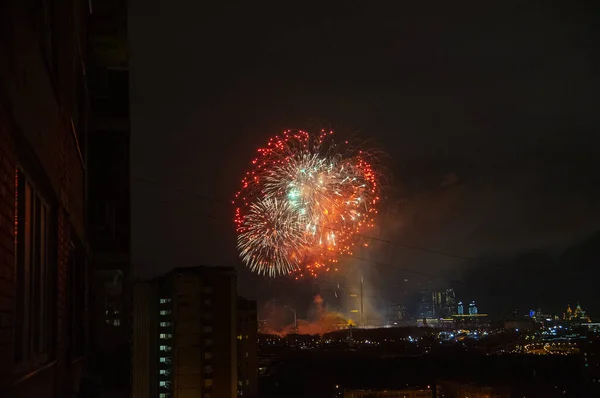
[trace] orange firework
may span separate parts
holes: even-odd
[[[347,141],[341,145],[334,143],[331,131],[314,136],[302,131],[294,132],[288,130],[281,135],[270,139],[266,147],[258,150],[259,156],[252,161],[253,167],[242,180],[242,187],[235,197],[236,210],[235,221],[241,258],[253,271],[274,276],[298,272],[298,276],[310,275],[316,276],[319,270],[337,269],[338,255],[351,254],[358,235],[373,227],[379,199],[377,179],[371,163],[373,157],[370,152],[353,148]]]

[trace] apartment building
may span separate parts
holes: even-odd
[[[237,332],[237,298],[236,273],[232,267],[201,267],[177,268],[163,276],[150,281],[139,281],[134,284],[134,308],[133,393],[136,398],[232,398],[237,396]]]

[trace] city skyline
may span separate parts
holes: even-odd
[[[99,398],[370,398],[562,397],[600,396],[600,303],[596,297],[600,255],[600,142],[598,31],[592,10],[578,4],[491,4],[328,2],[263,2],[133,1],[5,0],[0,4],[0,397]]]
[[[365,278],[388,296],[406,279],[413,285],[435,278],[495,311],[502,305],[526,307],[536,302],[558,307],[566,297],[579,297],[598,313],[592,292],[597,267],[588,265],[595,254],[580,248],[600,231],[600,214],[593,204],[598,199],[597,150],[595,130],[599,124],[594,95],[600,83],[590,69],[596,59],[584,30],[590,19],[578,11],[572,22],[554,23],[562,15],[553,9],[522,9],[520,15],[501,10],[502,19],[487,5],[477,12],[447,5],[434,14],[417,4],[389,7],[386,12],[367,6],[348,5],[339,16],[336,8],[323,6],[315,16],[306,9],[288,15],[284,20],[269,17],[279,10],[278,5],[244,6],[231,12],[214,3],[208,6],[211,17],[199,24],[193,16],[207,13],[194,2],[182,2],[180,9],[157,0],[146,2],[132,1],[130,23],[131,67],[137,71],[131,82],[132,143],[132,259],[137,276],[159,275],[172,267],[204,264],[238,266],[242,294],[263,301],[279,289],[273,284],[291,285],[284,281],[271,282],[247,273],[241,266],[235,247],[234,209],[229,205],[255,152],[268,138],[286,129],[334,130],[338,136],[363,139],[386,151],[390,174],[382,200],[380,228],[369,234],[384,240],[475,259],[468,261],[375,241],[367,254],[341,260],[343,269],[365,268]],[[299,302],[310,302],[312,281],[291,288]],[[565,298],[553,299],[550,286],[563,290]],[[512,288],[507,296],[495,282]],[[564,278],[567,267],[575,271]]]

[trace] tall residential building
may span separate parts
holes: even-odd
[[[256,398],[258,390],[258,358],[257,345],[258,337],[257,306],[256,301],[247,300],[240,297],[238,300],[237,344],[238,372],[238,396],[252,398]]]
[[[236,273],[232,267],[201,267],[177,268],[162,277],[146,282],[137,282],[134,286],[133,372],[133,395],[137,398],[232,398],[237,396],[238,388],[237,366],[238,348]]]
[[[89,235],[93,254],[93,271],[91,277],[93,282],[91,319],[92,325],[92,362],[103,377],[105,383],[122,387],[130,383],[131,321],[130,210],[129,141],[130,137],[128,53],[127,44],[127,1],[117,0],[93,1],[93,12],[90,16],[89,47],[90,62],[88,66],[91,112],[88,123],[89,133],[87,144],[89,151],[88,184],[90,195],[88,214]]]
[[[86,209],[86,124],[88,105],[86,83],[86,21],[90,13],[89,3],[84,1],[35,1],[5,0],[0,2],[0,306],[0,397],[61,397],[73,395],[77,389],[86,359],[88,334],[88,263],[85,215]]]

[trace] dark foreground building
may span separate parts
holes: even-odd
[[[225,267],[192,267],[175,269],[164,276],[148,282],[137,282],[134,286],[133,371],[133,395],[137,398],[235,398],[238,392],[237,361],[237,299],[236,276],[234,269]]]
[[[86,162],[85,144],[88,98],[85,81],[86,61],[86,21],[90,11],[88,2],[64,0],[30,2],[17,0],[5,0],[0,3],[0,396],[21,397],[71,397],[77,391],[86,360],[88,297],[87,249],[85,227],[86,195]]]
[[[237,312],[237,338],[238,393],[239,397],[256,398],[258,395],[258,354],[257,350],[258,332],[257,302],[238,297]]]
[[[93,254],[91,279],[92,285],[91,337],[90,358],[93,371],[101,377],[105,386],[125,390],[129,387],[131,376],[131,307],[130,212],[129,142],[130,138],[128,49],[127,44],[127,2],[120,0],[93,1],[93,12],[89,18],[89,65],[88,69],[91,109],[88,140],[89,158],[88,176],[89,202],[88,211],[89,239]]]

